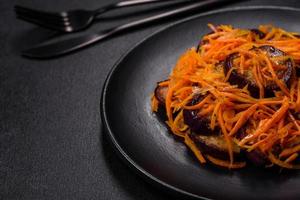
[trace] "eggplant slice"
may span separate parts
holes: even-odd
[[[200,52],[201,46],[208,43],[210,41],[206,40],[200,40],[200,41],[197,46],[196,51],[196,52]],[[204,35],[205,36],[207,36],[214,33],[213,31],[210,32]]]
[[[161,86],[158,84],[162,82],[158,82],[156,87],[154,91],[154,95],[155,97],[158,101],[158,109],[156,113],[159,119],[163,122],[165,122],[168,118],[166,112],[165,105],[165,101],[168,89],[168,86]]]
[[[227,143],[222,135],[202,135],[196,134],[192,132],[189,136],[204,155],[207,154],[220,159],[225,160],[229,160],[228,147]],[[241,155],[241,149],[235,144],[233,144],[233,151],[234,159],[239,161],[243,158]]]
[[[194,142],[200,150],[200,151],[204,153],[223,160],[229,160],[228,147],[219,127],[215,127],[214,131],[210,127],[210,119],[207,117],[197,115],[200,110],[191,110],[183,109],[183,115],[185,124],[187,124],[191,130],[190,137]],[[207,96],[205,95],[196,94],[192,100],[188,105],[195,105],[204,99]],[[240,153],[240,149],[235,143],[233,147],[234,156],[235,160],[241,160],[242,158]]]
[[[254,165],[257,166],[264,166],[269,163],[269,161],[266,155],[261,152],[260,150],[256,149],[253,150],[249,152],[246,150],[242,149],[243,152],[248,161]],[[241,128],[237,134],[237,139],[241,139],[240,140],[247,136],[247,134],[245,132],[248,125],[249,127],[249,124],[246,124]]]
[[[188,125],[190,129],[196,133],[201,134],[214,134],[217,132],[219,132],[219,128],[216,127],[215,131],[211,130],[210,125],[210,119],[206,117],[198,116],[198,114],[199,110],[190,110],[184,109],[183,111],[184,123]],[[156,98],[159,102],[159,110],[158,114],[162,119],[166,119],[165,102],[166,97],[168,89],[168,87],[166,86],[159,86],[159,83],[157,83],[157,86],[154,93]],[[205,95],[196,94],[193,98],[188,105],[195,105],[205,98]]]
[[[200,116],[197,114],[201,111],[199,109],[197,110],[190,110],[184,109],[183,112],[184,123],[189,126],[189,127],[193,132],[198,134],[205,135],[218,134],[220,130],[219,127],[215,127],[215,128],[213,131],[210,127],[210,118],[208,117]],[[206,97],[206,95],[198,94],[196,94],[188,105],[190,106],[198,104],[201,101]]]
[[[296,66],[295,67],[296,71],[296,75],[299,79],[300,75],[300,64]]]
[[[259,37],[259,39],[262,39],[266,36],[265,33],[264,33],[258,29],[250,29],[251,32]]]
[[[209,125],[211,120],[205,117],[201,117],[197,115],[200,110],[190,110],[184,109],[183,114],[184,120],[191,130],[190,138],[194,141],[197,146],[203,153],[208,154],[217,158],[225,160],[229,160],[229,157],[226,142],[221,133],[220,129],[217,127],[212,131]],[[166,120],[165,102],[165,98],[167,93],[168,87],[159,86],[158,82],[155,92],[155,96],[159,102],[159,107],[158,114],[160,118]],[[198,103],[206,97],[206,95],[196,94],[193,98],[188,105],[194,105]],[[240,160],[241,158],[240,152],[240,148],[235,145],[233,149],[234,151],[234,155],[235,159]]]
[[[223,160],[229,160],[229,157],[227,144],[223,136],[219,127],[217,126],[213,131],[210,127],[210,119],[207,117],[197,115],[201,110],[190,110],[184,109],[183,112],[184,121],[189,127],[191,131],[190,137],[194,142],[200,150],[200,151],[204,153]],[[188,105],[196,105],[206,97],[206,95],[196,94]],[[234,144],[233,148],[234,156],[235,160],[241,160],[240,148]]]
[[[256,83],[254,79],[247,78],[250,77],[240,73],[235,69],[233,69],[229,77],[228,81],[233,85],[238,85],[239,88],[242,88],[248,85],[248,89],[252,97],[258,98],[259,96],[259,88]],[[283,63],[280,63],[286,66],[286,70],[278,70],[277,75],[287,86],[289,86],[291,77],[292,77],[293,71],[293,62],[290,58],[286,59]],[[272,46],[266,45],[262,46],[253,48],[252,51],[256,51],[258,50],[266,52],[267,56],[271,57],[269,58],[275,57],[284,56],[287,54],[282,51]],[[224,65],[224,72],[226,76],[228,72],[229,72],[231,68],[235,68],[234,64],[234,60],[239,57],[239,53],[233,53],[226,58]],[[265,94],[263,94],[267,97],[271,97],[274,96],[274,91],[279,90],[279,88],[275,83],[274,81],[269,81],[266,86],[265,89]]]
[[[245,150],[245,154],[247,158],[250,162],[256,166],[264,166],[269,163],[269,161],[265,155],[260,151],[256,149],[250,152],[246,151]]]
[[[165,101],[168,90],[168,86],[160,86],[159,83],[164,82],[166,81],[160,81],[162,82],[158,82],[156,87],[154,91],[154,94],[156,98],[159,102],[160,105],[165,105]]]

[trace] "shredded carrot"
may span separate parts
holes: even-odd
[[[292,169],[300,169],[300,165],[294,164],[290,164],[286,162],[279,160],[281,159],[276,158],[274,154],[270,153],[269,154],[268,158],[269,158],[271,162],[283,168]]]
[[[188,105],[182,106],[186,109],[192,110],[199,109],[211,98],[211,95],[209,95],[205,97],[202,101],[195,105],[191,106],[186,106]]]
[[[243,113],[237,122],[234,127],[230,132],[229,135],[231,136],[235,134],[247,121],[256,110],[258,106],[258,104],[255,104],[253,105],[245,111]]]
[[[293,154],[284,161],[284,162],[289,163],[293,161],[298,157],[298,153],[295,153]]]
[[[300,145],[297,145],[297,146],[283,150],[280,154],[279,157],[285,157],[297,152],[300,151]]]
[[[212,31],[210,34],[203,36],[198,51],[194,48],[189,49],[181,55],[167,80],[157,83],[160,86],[167,87],[164,105],[159,105],[158,99],[152,94],[151,101],[152,112],[157,112],[159,106],[164,106],[167,117],[166,123],[174,134],[184,139],[185,144],[193,151],[200,163],[205,163],[205,157],[214,164],[229,168],[240,168],[246,166],[245,162],[238,163],[234,161],[234,155],[233,150],[236,146],[240,149],[247,151],[257,150],[265,154],[272,165],[277,165],[284,168],[295,169],[300,168],[297,164],[300,151],[300,120],[298,114],[300,110],[300,79],[295,75],[300,65],[300,38],[296,34],[271,25],[262,25],[257,28],[265,35],[262,37],[251,30],[235,28],[229,25],[219,25],[207,24]],[[228,160],[220,160],[211,155],[202,154],[190,135],[191,129],[186,123],[184,114],[186,110],[195,113],[194,119],[207,118],[209,127],[213,133],[220,130],[221,137],[226,143],[226,149],[228,153]],[[233,55],[230,66],[227,59],[231,55]],[[272,54],[272,49],[277,49],[280,53]]]
[[[216,121],[218,112],[221,105],[221,102],[217,102],[216,106],[214,108],[213,112],[211,116],[211,120],[210,127],[213,131],[216,125]]]
[[[298,130],[299,131],[300,131],[300,127],[298,123],[292,114],[290,112],[288,113],[289,117],[294,124],[295,126]]]
[[[257,129],[256,132],[251,135],[250,135],[243,139],[240,143],[242,145],[249,141],[250,140],[257,137],[260,134],[265,132],[266,131],[278,122],[286,113],[289,107],[288,101],[286,100],[283,104],[281,108],[267,121],[264,125],[259,128],[261,129]]]

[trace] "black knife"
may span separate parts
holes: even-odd
[[[155,22],[172,17],[180,16],[181,15],[196,11],[200,9],[205,9],[214,8],[218,5],[219,6],[232,1],[233,0],[206,0],[195,3],[160,14],[139,20],[125,24],[109,30],[98,33],[90,34],[77,37],[61,41],[49,43],[50,42],[40,44],[29,49],[22,51],[22,55],[27,57],[34,58],[38,58],[43,59],[56,57],[70,53],[81,49],[95,43],[103,40],[114,35],[124,32]]]

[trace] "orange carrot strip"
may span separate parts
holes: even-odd
[[[230,68],[230,70],[228,71],[224,80],[224,82],[227,82],[231,74],[234,69],[235,68]]]
[[[216,123],[217,115],[220,108],[221,103],[219,102],[217,102],[214,108],[213,112],[211,116],[211,120],[210,127],[213,131],[214,130]]]
[[[166,81],[159,82],[158,85],[161,86],[168,86],[170,81],[171,80],[164,80]]]
[[[212,24],[209,23],[208,26],[212,31],[217,32],[218,32],[217,28]]]
[[[300,79],[298,81],[297,92],[297,96],[296,107],[295,109],[298,113],[300,110]]]
[[[274,70],[271,62],[267,56],[263,54],[261,54],[263,58],[266,62],[270,72],[272,74],[272,78],[273,77],[275,82],[282,91],[288,96],[289,96],[289,92],[287,88],[282,82],[283,81],[279,80]]]
[[[206,155],[207,159],[214,164],[219,166],[231,169],[235,169],[242,168],[246,166],[246,162],[241,162],[231,163],[227,161],[221,160],[209,155]]]
[[[222,110],[220,108],[218,111],[218,122],[221,128],[223,134],[225,138],[228,148],[228,152],[230,159],[230,164],[232,164],[234,160],[233,153],[232,141],[231,141],[226,128],[223,120],[222,114]]]
[[[231,136],[235,134],[247,121],[256,110],[258,106],[258,104],[254,104],[245,111],[243,113],[239,119],[236,123],[232,130],[230,131],[229,136]]]
[[[297,145],[297,146],[290,148],[285,149],[280,153],[279,157],[285,157],[297,152],[300,151],[300,145]]]
[[[201,163],[206,163],[206,161],[201,152],[199,149],[200,148],[197,148],[195,144],[190,138],[187,133],[184,138],[184,141],[186,145],[190,148],[196,157],[200,162]]]
[[[225,92],[221,92],[220,94],[230,98],[234,100],[240,101],[241,102],[250,103],[254,103],[255,101],[256,100],[248,99],[244,98],[232,93]]]
[[[273,153],[272,155],[271,151],[268,156],[269,160],[273,163],[281,167],[289,169],[300,169],[300,165],[294,165],[287,163],[284,162],[275,157]]]
[[[274,114],[271,119],[270,119],[252,134],[244,138],[244,139],[238,144],[243,145],[252,139],[256,138],[258,136],[262,133],[263,133],[268,130],[271,126],[277,123],[286,113],[289,107],[289,104],[287,99],[286,98],[282,105],[280,109],[274,113]]]
[[[210,94],[208,95],[201,101],[199,103],[192,106],[186,106],[188,105],[182,106],[186,109],[192,110],[199,109],[206,103],[207,103],[207,101],[213,96]]]
[[[255,65],[252,70],[252,72],[254,76],[256,82],[259,88],[259,97],[262,98],[264,97],[264,88],[262,84],[263,82],[262,77],[257,74],[259,74],[258,71],[258,67],[259,66]]]
[[[284,161],[285,163],[289,163],[293,161],[298,157],[298,153],[295,153],[293,154]]]
[[[212,113],[215,108],[215,105],[208,105],[208,107],[203,109],[201,109],[201,111],[197,114],[200,116],[204,116],[210,113]]]
[[[292,121],[298,130],[299,131],[300,131],[300,127],[298,123],[295,119],[293,115],[289,112],[288,111],[288,115],[289,117]]]

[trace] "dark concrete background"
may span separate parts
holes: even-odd
[[[115,62],[135,44],[160,28],[173,22],[173,20],[135,31],[112,39],[71,55],[57,59],[45,61],[26,59],[20,56],[20,50],[53,36],[55,32],[43,29],[16,19],[12,7],[17,4],[43,9],[56,11],[74,8],[85,8],[90,9],[99,7],[113,1],[97,0],[34,0],[20,1],[12,0],[0,0],[0,149],[0,199],[87,199],[146,200],[175,199],[175,198],[153,187],[139,177],[118,158],[103,131],[100,115],[100,99],[101,91],[105,78]],[[100,30],[156,13],[152,6],[144,6],[111,12],[87,31]],[[300,7],[299,1],[295,0],[276,1],[272,0],[264,1],[253,0],[246,2],[239,2],[226,7],[250,5],[276,5]]]

